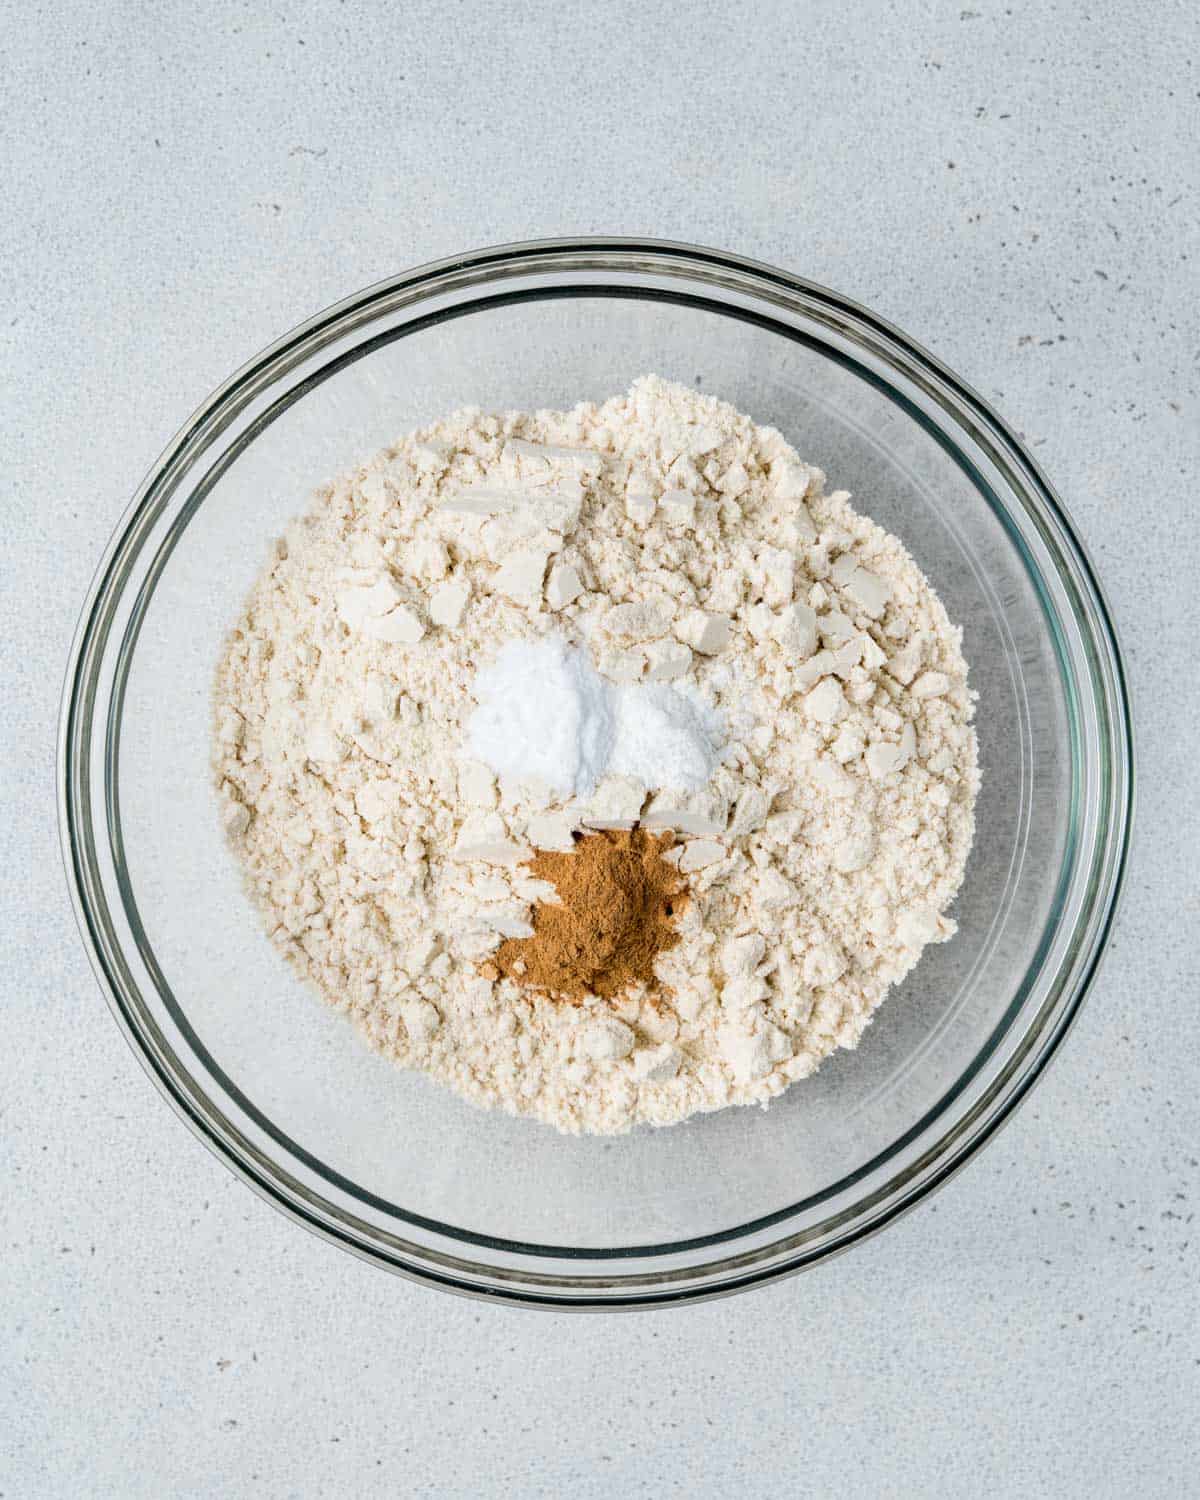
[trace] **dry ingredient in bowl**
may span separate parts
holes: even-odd
[[[555,634],[535,643],[513,642],[502,648],[494,666],[478,674],[472,691],[480,704],[468,723],[468,750],[498,774],[527,780],[535,776],[556,793],[590,795],[607,771],[633,779],[644,785],[688,791],[705,785],[720,759],[721,717],[703,701],[665,684],[610,684],[593,669],[583,648],[570,648]]]
[[[483,1104],[534,1116],[567,1131],[617,1132],[732,1104],[767,1103],[839,1046],[854,1047],[885,993],[955,927],[944,913],[960,887],[972,837],[978,770],[961,634],[900,542],[851,508],[782,438],[724,403],[651,375],[602,405],[496,416],[468,409],[409,436],[324,491],[278,545],[229,641],[217,673],[215,767],[225,822],[277,944],[335,1008],[350,1013],[375,1047]]]
[[[648,998],[661,988],[654,968],[660,955],[679,942],[673,919],[687,899],[678,867],[665,856],[673,840],[669,833],[657,836],[637,828],[630,830],[597,831],[580,837],[571,852],[538,851],[530,864],[530,874],[554,886],[556,898],[537,903],[529,938],[508,938],[482,970],[489,979],[505,977],[557,999],[578,1003],[592,995],[614,1000],[636,984]]]

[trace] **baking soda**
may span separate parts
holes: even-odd
[[[468,723],[467,740],[470,754],[498,774],[518,781],[539,780],[561,796],[590,797],[605,773],[620,774],[648,789],[695,790],[705,784],[719,760],[720,716],[711,705],[662,684],[610,684],[594,670],[585,647],[570,648],[558,634],[534,642],[516,641],[504,645],[493,664],[478,673],[473,691],[479,705]]]
[[[583,649],[571,649],[559,635],[533,642],[511,641],[502,648],[493,664],[477,673],[473,692],[479,704],[466,726],[469,753],[499,774],[518,780],[538,779],[561,796],[591,795],[612,753],[616,735],[615,699],[609,685],[594,671]]]

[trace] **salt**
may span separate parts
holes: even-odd
[[[694,699],[665,684],[628,684],[616,689],[616,734],[607,770],[636,779],[648,787],[687,792],[698,789],[707,782],[719,758],[721,720],[715,709],[698,696]]]
[[[478,672],[473,690],[478,704],[467,725],[468,753],[500,775],[515,780],[542,780],[556,795],[589,797],[607,771],[629,777],[650,788],[692,792],[705,784],[719,760],[722,731],[720,714],[697,693],[688,694],[661,683],[614,685],[597,674],[584,648],[571,648],[556,634],[537,642],[513,641],[501,648],[494,663]]]

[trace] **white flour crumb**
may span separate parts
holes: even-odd
[[[733,1104],[766,1103],[840,1046],[853,1047],[888,990],[908,973],[926,945],[954,934],[945,912],[960,886],[971,842],[978,769],[961,634],[899,541],[853,510],[781,437],[722,402],[652,376],[599,406],[492,416],[468,409],[409,436],[324,491],[278,546],[229,641],[217,673],[214,760],[224,822],[278,946],[380,1050],[482,1104],[537,1117],[565,1131],[618,1132]],[[506,937],[527,936],[532,903],[547,897],[521,863],[531,846],[569,849],[579,829],[633,825],[679,832],[678,860],[691,894],[678,921],[681,939],[657,964],[670,1003],[650,1006],[639,993],[570,1007],[487,978],[479,967]],[[496,748],[512,726],[470,733],[477,673],[516,643],[592,663],[609,688],[594,701],[570,682],[549,686],[567,712],[540,760],[506,763]]]

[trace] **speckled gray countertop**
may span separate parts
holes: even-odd
[[[1199,1390],[1200,1106],[1196,652],[1198,400],[1200,25],[1189,3],[751,5],[493,4],[100,6],[69,4],[7,10],[0,241],[2,792],[0,884],[5,1045],[0,1063],[0,1496],[17,1497],[520,1495],[1176,1495],[1191,1491]],[[749,1296],[654,1316],[571,1319],[481,1306],[389,1279],[310,1238],[252,1196],[168,1113],[109,1019],[74,932],[56,846],[52,757],[59,684],[75,616],[99,553],[135,485],[184,416],[236,365],[308,313],[390,272],[468,246],[573,231],[688,238],[777,262],[865,301],[940,354],[1021,429],[1065,497],[1110,592],[1133,676],[1141,751],[1140,821],[1129,889],[1107,964],[1070,1042],[1021,1114],[962,1176],[886,1234],[808,1275]]]

